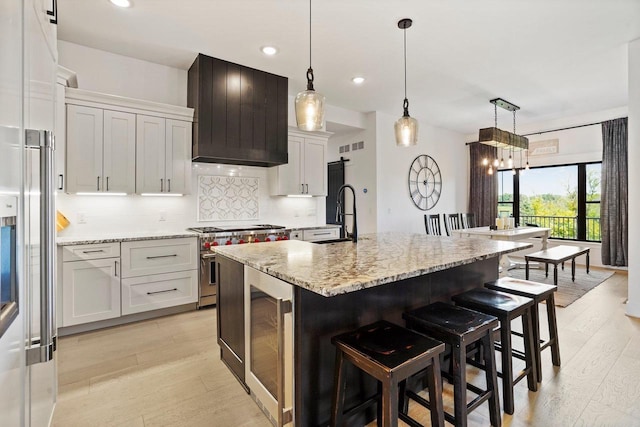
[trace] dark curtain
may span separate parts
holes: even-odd
[[[486,226],[494,224],[497,216],[497,205],[498,201],[497,186],[497,178],[496,174],[490,175],[487,172],[487,166],[482,166],[482,159],[487,158],[491,161],[496,158],[497,152],[496,147],[478,143],[473,143],[469,145],[470,151],[470,179],[469,212],[476,214],[476,226]]]
[[[628,148],[627,118],[620,118],[602,123],[603,153],[601,187],[601,237],[602,243],[601,247],[602,261],[603,265],[628,266]]]

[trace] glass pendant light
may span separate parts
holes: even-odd
[[[402,29],[404,33],[404,71],[405,95],[403,105],[403,116],[396,121],[394,126],[396,142],[397,146],[413,146],[417,144],[418,128],[418,121],[414,118],[410,117],[408,109],[409,105],[407,96],[406,61],[406,29],[411,27],[412,23],[412,19],[406,18],[398,21],[398,28]]]
[[[307,89],[297,94],[295,101],[295,108],[297,125],[300,130],[311,131],[321,130],[324,126],[324,106],[325,96],[315,91],[313,84],[314,78],[313,70],[311,64],[311,0],[309,0],[309,67],[307,71]]]

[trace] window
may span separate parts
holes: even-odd
[[[511,170],[498,171],[498,215],[513,215],[519,224],[528,224],[551,228],[551,238],[587,241],[600,241],[600,196],[601,162],[556,166],[539,167],[513,175]]]

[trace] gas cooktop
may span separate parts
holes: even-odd
[[[196,227],[188,228],[188,230],[193,231],[199,233],[207,233],[230,232],[243,232],[267,230],[272,230],[283,229],[286,227],[277,225],[269,224],[258,224],[254,225],[248,225],[244,226],[240,225],[225,226],[209,227]]]

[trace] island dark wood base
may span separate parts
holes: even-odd
[[[294,288],[295,329],[294,333],[295,393],[295,426],[327,426],[330,420],[335,358],[335,350],[330,337],[382,319],[404,326],[402,313],[438,301],[450,302],[450,296],[481,286],[486,282],[496,280],[498,276],[498,258],[496,257],[418,277],[332,297],[324,297],[298,287]],[[377,389],[376,381],[355,369],[349,372],[348,395],[344,398],[346,407],[376,393]],[[362,426],[375,418],[375,406],[369,412],[363,413],[361,419],[352,420]]]

